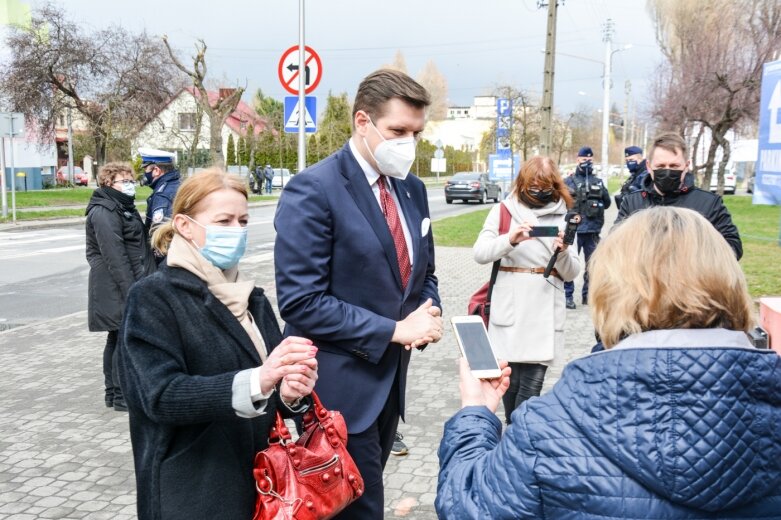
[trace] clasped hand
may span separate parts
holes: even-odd
[[[311,394],[317,379],[317,361],[315,357],[318,350],[309,339],[292,336],[284,339],[269,355],[260,370],[261,390],[264,394],[268,394],[281,380],[280,391],[280,396],[287,405],[301,398]]]
[[[433,301],[429,298],[419,307],[407,316],[404,320],[397,322],[392,341],[403,345],[405,349],[409,350],[426,344],[438,342],[442,337],[443,333],[443,324],[440,308],[433,305]]]

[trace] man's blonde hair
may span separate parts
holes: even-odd
[[[698,213],[688,209],[657,206],[636,213],[620,224],[600,243],[589,263],[590,290],[589,297],[594,325],[606,348],[612,347],[627,335],[652,330],[681,328],[685,329],[722,328],[747,332],[753,325],[752,305],[744,275],[729,245],[708,220]]]

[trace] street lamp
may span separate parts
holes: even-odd
[[[604,181],[607,181],[608,159],[608,143],[609,127],[610,105],[610,90],[612,86],[611,75],[612,58],[614,54],[631,48],[632,44],[627,44],[620,48],[611,50],[611,44],[612,42],[609,31],[605,40],[606,46],[603,81],[602,137],[601,150],[601,162],[602,166],[600,175]]]

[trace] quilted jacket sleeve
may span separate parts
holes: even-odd
[[[501,439],[501,422],[485,407],[465,407],[446,423],[439,450],[440,468],[435,506],[440,519],[500,519],[543,518],[539,489],[533,471],[536,455],[531,443],[523,420],[516,420]]]

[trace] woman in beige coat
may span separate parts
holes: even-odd
[[[512,370],[510,387],[503,398],[507,425],[511,423],[511,413],[527,398],[540,395],[546,369],[561,351],[564,345],[565,302],[562,294],[563,282],[573,280],[581,270],[581,263],[576,251],[563,244],[563,231],[556,237],[530,237],[529,232],[533,226],[556,226],[563,230],[568,206],[572,206],[572,199],[554,162],[550,158],[538,156],[526,161],[513,184],[512,191],[503,203],[512,217],[508,233],[499,235],[500,205],[495,206],[489,214],[473,248],[475,260],[482,265],[502,260],[493,291],[490,319],[488,331],[497,357],[508,361]],[[557,247],[561,249],[552,275],[547,279],[542,276],[544,269]]]

